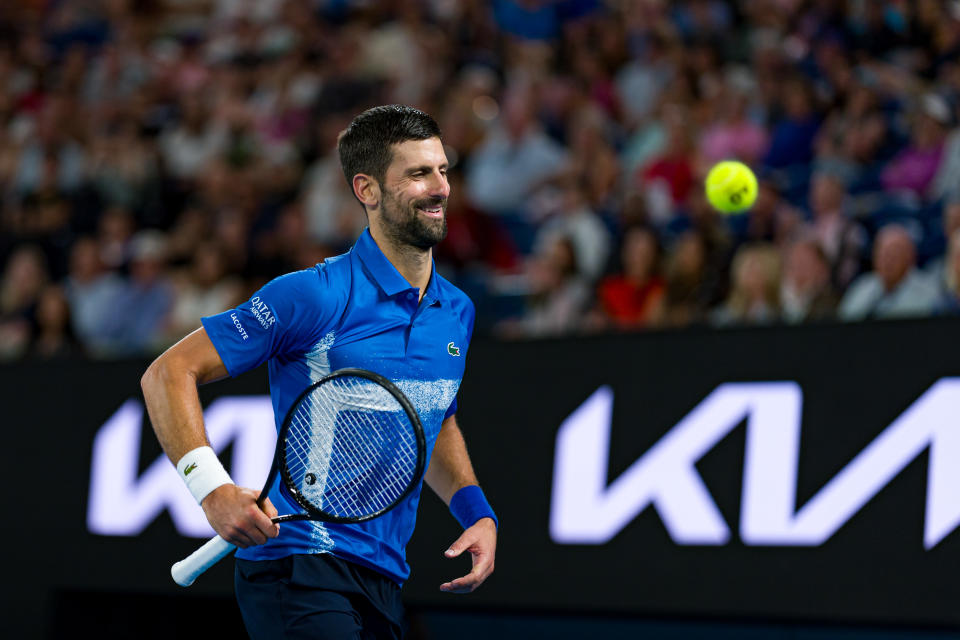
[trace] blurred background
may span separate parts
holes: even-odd
[[[690,367],[719,369],[675,403],[662,425],[630,446],[632,460],[723,381],[817,379],[835,369],[849,343],[864,340],[856,354],[884,353],[874,367],[831,386],[830,405],[901,393],[864,435],[851,437],[847,461],[939,377],[960,374],[950,337],[960,306],[960,1],[940,0],[8,0],[0,4],[0,355],[2,380],[21,384],[71,372],[63,385],[107,375],[120,399],[91,418],[76,446],[84,447],[125,397],[139,397],[136,380],[149,359],[198,326],[200,318],[239,304],[267,280],[347,250],[365,226],[364,214],[343,179],[335,149],[336,135],[363,109],[388,102],[415,105],[438,119],[452,166],[447,239],[434,251],[437,268],[477,303],[476,359],[484,349],[528,363],[560,362],[574,343],[593,345],[582,357],[600,370],[627,352],[625,367],[647,366],[683,387]],[[960,621],[944,610],[885,615],[865,609],[706,608],[677,601],[663,606],[585,605],[581,614],[613,616],[564,619],[545,602],[516,602],[501,593],[484,602],[481,614],[421,598],[421,637],[464,637],[467,628],[508,637],[580,637],[591,629],[610,637],[941,638]],[[752,166],[760,181],[759,199],[744,215],[720,215],[706,203],[701,180],[713,163],[734,157]],[[100,592],[72,579],[35,600],[44,623],[31,629],[57,637],[88,621]],[[149,597],[121,606],[126,622],[156,608],[230,610],[227,578],[205,603],[144,588]],[[550,441],[563,418],[599,384],[617,384],[628,394],[633,373],[615,368],[541,426]],[[471,374],[476,388],[498,394],[495,363]],[[40,401],[36,385],[9,397],[22,403],[24,421]],[[795,340],[808,347],[773,363],[778,346]],[[169,519],[153,527],[156,539],[175,536]],[[656,404],[656,379],[644,379],[643,398]],[[812,480],[819,487],[843,466],[836,462]],[[957,560],[955,535],[936,547]],[[159,451],[144,441],[140,469]],[[482,478],[498,474],[496,452],[490,458]],[[550,446],[546,443],[545,491],[549,492]],[[108,581],[99,587],[117,598],[121,590]],[[728,370],[740,356],[753,364]]]
[[[960,311],[960,182],[960,5],[941,0],[689,0],[343,1],[219,0],[39,0],[4,2],[0,14],[0,358],[11,359],[79,354],[100,358],[156,353],[198,325],[198,317],[235,305],[268,279],[346,250],[366,224],[341,174],[334,149],[336,136],[359,110],[394,101],[418,106],[438,118],[453,167],[448,239],[437,249],[437,267],[478,302],[480,332],[515,337],[700,325],[764,324],[946,314]],[[762,181],[758,202],[747,215],[721,216],[706,205],[701,179],[713,162],[736,157],[753,167]]]

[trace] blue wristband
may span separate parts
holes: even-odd
[[[464,529],[468,528],[484,517],[491,517],[498,527],[497,518],[479,486],[471,485],[459,489],[451,498],[449,508],[452,514]]]

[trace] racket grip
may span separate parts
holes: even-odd
[[[215,536],[184,559],[172,565],[171,572],[174,581],[181,586],[190,586],[195,580],[200,575],[234,550],[236,547],[219,536]]]

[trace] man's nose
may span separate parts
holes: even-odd
[[[436,197],[448,198],[450,192],[450,186],[446,174],[436,171],[431,174],[431,178],[428,185],[429,195]]]

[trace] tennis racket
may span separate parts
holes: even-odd
[[[412,404],[394,384],[382,376],[362,369],[341,369],[314,383],[299,396],[287,413],[280,429],[271,470],[258,499],[262,506],[278,473],[289,496],[304,510],[300,513],[286,514],[272,518],[274,523],[309,520],[337,523],[358,523],[380,516],[394,507],[412,491],[423,475],[426,455],[425,437],[419,417]],[[173,565],[171,571],[174,581],[183,586],[190,586],[197,577],[235,549],[234,545],[216,535],[189,556]]]

